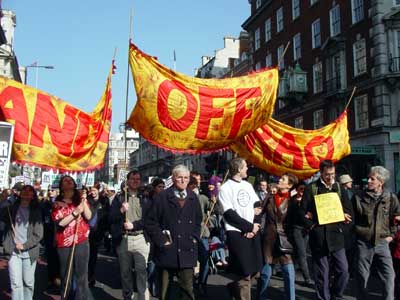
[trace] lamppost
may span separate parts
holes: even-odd
[[[54,69],[54,66],[50,65],[38,65],[38,63],[36,62],[33,63],[27,66],[25,66],[25,70],[24,83],[27,84],[28,70],[28,68],[36,68],[36,73],[35,88],[37,88],[38,82],[38,71],[40,68],[45,69]]]

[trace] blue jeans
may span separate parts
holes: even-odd
[[[12,296],[12,300],[18,300],[22,299],[27,300],[32,300],[34,292],[35,278],[36,260],[32,263],[29,255],[22,256],[19,254],[13,253],[10,259],[8,264],[10,281],[11,282]]]
[[[202,243],[199,243],[198,247],[199,247],[198,251],[199,257],[200,269],[198,281],[199,284],[207,284],[208,275],[209,271],[209,260],[208,262],[209,256],[209,247],[208,238],[203,238],[201,239]]]
[[[293,263],[281,265],[281,267],[283,274],[284,286],[285,296],[285,300],[295,300],[295,274],[294,267]],[[274,267],[274,265],[266,263],[263,268],[260,275],[259,288],[258,295],[259,293],[259,300],[267,300],[267,291],[270,280],[272,274],[272,270]]]
[[[378,265],[377,272],[383,284],[383,300],[394,300],[394,282],[395,276],[391,254],[388,242],[384,240],[380,241],[374,246],[370,243],[359,240],[357,240],[358,259],[357,266],[357,280],[358,292],[357,299],[368,300],[367,291],[367,284],[370,274],[370,270],[373,259],[377,260]]]

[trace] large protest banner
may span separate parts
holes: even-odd
[[[137,97],[137,101],[128,121],[131,126],[150,142],[166,149],[177,151],[197,153],[213,151],[227,147],[236,140],[255,130],[265,124],[271,116],[274,108],[278,83],[278,70],[274,68],[252,73],[242,77],[219,79],[205,79],[187,76],[169,69],[158,62],[156,58],[149,56],[131,43],[130,50],[130,64],[134,80]]]

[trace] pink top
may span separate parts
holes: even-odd
[[[61,229],[56,230],[56,237],[55,235],[56,243],[56,247],[60,248],[69,247],[73,245],[74,236],[77,222],[78,222],[78,226],[77,235],[75,242],[77,245],[87,240],[89,235],[90,230],[88,221],[83,217],[72,220],[68,225],[67,225]],[[58,205],[55,201],[52,211],[51,215],[54,222],[58,223],[60,220],[69,215],[75,210],[77,206],[72,203],[68,204],[64,203],[62,205]]]

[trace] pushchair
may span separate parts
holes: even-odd
[[[217,274],[219,270],[219,268],[227,266],[225,250],[225,246],[217,236],[214,236],[214,238],[213,236],[209,245],[209,270],[210,274]]]

